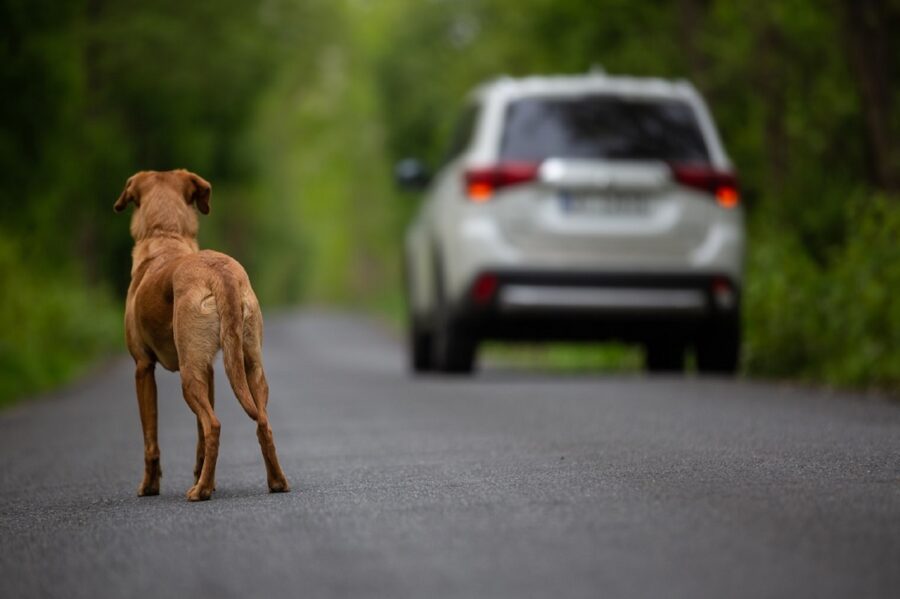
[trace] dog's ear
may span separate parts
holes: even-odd
[[[137,207],[140,207],[140,202],[136,192],[134,182],[137,174],[128,179],[122,192],[113,207],[115,212],[122,212],[126,207],[129,202],[134,202]]]
[[[210,211],[211,184],[201,177],[191,172],[187,172],[189,183],[187,198],[188,203],[195,203],[199,211],[206,216]]]

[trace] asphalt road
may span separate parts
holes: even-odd
[[[196,427],[174,374],[159,373],[163,489],[160,497],[136,497],[142,470],[142,447],[130,360],[117,360],[76,387],[0,412],[0,597],[633,597],[900,597],[900,402],[729,380],[606,375],[570,377],[489,369],[473,380],[411,379],[405,374],[400,346],[369,320],[348,315],[305,313],[269,318],[265,359],[272,392],[270,411],[281,461],[294,490],[288,494],[268,494],[254,427],[239,408],[218,365],[217,406],[223,428],[215,495],[209,503],[187,503],[183,494],[191,484]]]

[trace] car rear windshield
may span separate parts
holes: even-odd
[[[636,99],[605,95],[589,95],[563,98],[529,98],[516,101],[508,105],[501,147],[501,158],[506,160],[539,161],[550,157],[617,160],[659,160],[685,162],[708,162],[709,156],[693,110],[687,103],[676,100]]]

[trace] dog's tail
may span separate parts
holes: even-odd
[[[223,349],[224,367],[231,386],[239,402],[249,417],[255,421],[258,419],[258,410],[248,384],[244,362],[243,341],[243,309],[237,282],[227,276],[222,280],[220,285],[216,285],[214,293],[221,320],[220,331],[220,341]]]

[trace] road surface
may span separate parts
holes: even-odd
[[[0,412],[0,597],[624,597],[900,597],[900,403],[874,398],[728,380],[610,375],[572,377],[490,369],[472,380],[407,377],[400,345],[370,320],[350,315],[308,312],[272,317],[267,324],[266,365],[272,390],[270,409],[281,462],[294,489],[290,494],[268,495],[254,427],[239,408],[218,365],[216,402],[223,428],[215,495],[210,502],[188,504],[183,495],[191,483],[196,429],[174,374],[158,373],[163,484],[160,497],[137,498],[142,469],[142,446],[130,361],[122,357],[77,386]]]

